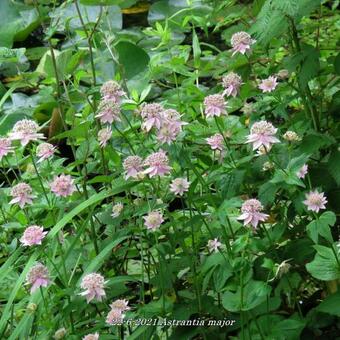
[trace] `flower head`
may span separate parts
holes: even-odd
[[[99,333],[92,333],[94,334],[89,334],[83,337],[82,340],[99,340]]]
[[[33,204],[32,199],[36,197],[36,196],[32,194],[32,189],[29,184],[23,183],[19,183],[13,187],[11,191],[11,196],[13,197],[9,204],[17,204],[22,208],[27,204]]]
[[[67,330],[63,327],[59,329],[55,332],[55,333],[53,337],[55,340],[59,340],[64,339],[67,333]]]
[[[109,141],[112,136],[112,131],[110,127],[107,127],[100,130],[99,129],[98,136],[99,144],[102,148],[106,146],[108,141]]]
[[[51,190],[56,196],[59,196],[66,197],[70,195],[76,190],[75,187],[72,177],[68,175],[61,174],[60,176],[55,176],[53,180],[50,184]]]
[[[116,309],[122,312],[129,310],[130,310],[130,307],[128,305],[128,301],[124,299],[119,299],[110,304],[111,309]]]
[[[125,171],[125,179],[127,179],[130,177],[134,178],[138,178],[138,174],[143,170],[143,160],[141,157],[137,156],[129,156],[124,160],[123,165],[123,167]]]
[[[111,216],[114,218],[118,217],[121,213],[124,207],[122,203],[116,203],[112,208],[112,212]]]
[[[305,176],[308,172],[308,165],[306,164],[304,164],[297,172],[296,174],[298,178],[303,179],[304,179]]]
[[[100,92],[104,100],[111,100],[117,103],[119,103],[121,99],[121,97],[125,95],[125,93],[121,88],[121,86],[115,81],[111,80],[106,82],[101,86]]]
[[[244,220],[244,225],[246,225],[251,224],[255,229],[260,221],[265,221],[269,215],[262,213],[263,207],[260,201],[256,199],[250,199],[245,201],[242,205],[241,210],[242,214],[236,219],[240,220]]]
[[[214,117],[218,117],[222,115],[226,115],[227,113],[226,108],[226,104],[227,104],[224,99],[223,95],[219,94],[213,94],[215,95],[210,95],[206,97],[205,96],[204,102],[205,114],[207,118]]]
[[[26,277],[26,284],[32,285],[31,286],[31,291],[30,289],[31,294],[37,289],[40,287],[45,287],[50,283],[49,274],[47,267],[40,263],[37,263],[30,269]]]
[[[206,137],[207,144],[209,144],[212,150],[218,150],[222,151],[223,149],[223,144],[224,140],[222,135],[219,133],[217,133],[211,137],[207,138]]]
[[[170,123],[165,123],[167,124],[162,124],[162,126],[159,130],[157,136],[158,141],[163,144],[165,144],[166,143],[170,145],[172,142],[176,140],[177,136],[180,132],[181,130],[179,126],[178,128],[178,125]]]
[[[38,225],[34,225],[27,227],[24,232],[22,237],[20,238],[20,242],[25,246],[41,245],[42,240],[43,240],[47,233],[48,232],[44,232],[43,227],[37,226]]]
[[[99,105],[98,112],[98,114],[94,117],[99,118],[99,119],[102,124],[107,123],[112,124],[113,121],[120,121],[120,116],[119,118],[120,112],[120,106],[115,101],[111,99],[106,99],[108,100],[102,100]]]
[[[271,92],[274,91],[278,84],[277,81],[277,77],[271,76],[269,78],[261,80],[260,84],[259,85],[259,89],[261,89],[263,93],[267,92]]]
[[[277,77],[282,80],[289,78],[289,71],[287,69],[283,69],[281,70],[277,73]]]
[[[91,273],[86,275],[82,278],[81,284],[81,288],[85,290],[81,293],[78,295],[86,296],[87,302],[88,304],[91,300],[95,299],[102,302],[102,298],[106,296],[104,288],[105,281],[103,276],[97,273]]]
[[[121,311],[115,308],[114,308],[110,310],[106,318],[106,323],[110,325],[118,325],[122,324],[123,320],[123,319],[125,316]]]
[[[253,104],[251,103],[249,103],[245,102],[244,105],[241,110],[245,115],[249,116],[254,110]]]
[[[302,202],[307,206],[307,210],[314,211],[318,213],[320,211],[319,210],[327,208],[325,206],[325,205],[327,202],[327,200],[323,192],[319,193],[316,189],[315,191],[312,191],[306,194],[306,200]]]
[[[14,126],[11,133],[9,135],[11,140],[20,140],[22,146],[26,146],[30,141],[36,141],[36,140],[45,138],[43,134],[42,133],[38,133],[39,129],[39,125],[34,121],[32,120],[25,119],[18,121]]]
[[[95,332],[97,333],[89,334],[87,335],[82,338],[82,340],[99,340],[99,333]]]
[[[152,177],[157,175],[162,176],[163,176],[167,174],[171,171],[171,167],[168,164],[168,158],[166,154],[163,150],[160,150],[160,151],[153,153],[147,157],[144,163],[144,165],[148,167],[147,168],[144,172],[144,173],[149,175],[149,177]]]
[[[243,31],[236,33],[232,35],[231,40],[231,42],[233,53],[232,55],[234,55],[238,52],[242,54],[244,54],[249,50],[250,52],[251,48],[251,45],[255,43],[257,41],[253,39],[252,39],[250,35],[247,33]]]
[[[143,105],[141,112],[141,116],[142,116],[144,123],[143,121],[142,128],[145,129],[148,133],[154,126],[156,129],[160,129],[162,121],[162,116],[164,109],[162,105],[158,103],[149,103],[151,104],[147,104]]]
[[[190,184],[190,182],[185,178],[176,178],[171,182],[170,187],[170,191],[177,195],[183,196],[184,193],[188,191]]]
[[[144,223],[149,230],[157,230],[164,221],[163,216],[159,211],[153,211],[149,213],[148,214],[148,215],[143,217],[144,221]]]
[[[274,167],[274,163],[273,163],[269,161],[268,161],[264,163],[262,169],[263,171],[267,171],[273,169]]]
[[[238,95],[240,87],[242,83],[242,81],[241,77],[237,74],[233,72],[230,72],[222,78],[222,84],[225,89],[225,91],[223,93],[224,95],[236,97]]]
[[[9,154],[11,152],[13,152],[13,147],[11,145],[11,139],[5,137],[1,137],[0,140],[0,161],[2,160],[3,156],[5,156]]]
[[[212,240],[209,240],[207,245],[210,252],[217,252],[220,247],[221,247],[222,243],[218,241],[218,238],[216,238]]]
[[[247,136],[247,143],[253,143],[253,150],[255,150],[263,146],[268,150],[271,146],[272,144],[281,142],[274,136],[276,134],[277,130],[272,124],[266,121],[260,121],[253,124],[250,130],[250,135]]]
[[[52,144],[48,143],[42,143],[37,146],[36,151],[37,156],[39,157],[38,162],[39,163],[53,156],[54,153],[56,149]]]
[[[301,141],[301,138],[296,132],[288,130],[283,136],[284,139],[290,142]]]

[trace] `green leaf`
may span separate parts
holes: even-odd
[[[315,308],[318,311],[326,313],[340,317],[340,291],[337,292],[337,293],[330,295],[323,301],[322,301],[320,305]]]
[[[309,81],[315,77],[318,73],[320,68],[320,64],[319,60],[320,56],[320,52],[315,48],[312,46],[308,45],[304,45],[302,50],[301,53],[302,59],[300,71],[298,73],[298,79],[300,86],[304,89],[307,85]]]
[[[327,163],[327,167],[330,173],[336,182],[339,187],[340,185],[340,170],[339,172],[340,166],[340,153],[337,149],[337,148],[333,150],[330,155]]]
[[[316,243],[318,243],[318,235],[319,235],[323,236],[326,240],[332,243],[333,243],[333,240],[329,225],[330,226],[334,225],[336,221],[336,217],[334,213],[330,211],[326,211],[319,217],[315,220],[311,222],[307,225],[307,231],[310,238]]]
[[[251,280],[244,286],[243,293],[243,304],[241,304],[241,289],[239,286],[236,293],[226,292],[223,295],[222,301],[223,307],[227,310],[231,312],[235,312],[251,310],[265,301],[267,297],[271,290],[271,287],[264,282],[260,281],[255,281]]]
[[[17,3],[10,0],[0,0],[0,38],[1,46],[7,47],[11,48],[14,41],[21,41],[25,40],[30,33],[38,26],[40,21],[37,12],[34,8]]]
[[[145,50],[132,43],[125,41],[120,41],[115,47],[118,53],[119,57],[119,62],[123,65],[124,69],[124,75],[128,79],[132,78],[146,69],[149,63],[150,58],[149,57]]]
[[[340,278],[340,269],[339,265],[331,248],[326,247],[322,246],[313,246],[317,251],[314,260],[306,265],[307,270],[311,275],[317,279],[324,281],[336,280]],[[339,251],[338,256],[339,258]]]

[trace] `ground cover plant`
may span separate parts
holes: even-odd
[[[0,339],[9,339],[337,339],[340,333],[340,243],[339,239],[340,165],[339,144],[340,70],[338,1],[294,0],[163,0],[157,1],[117,0],[0,0],[0,161],[1,165],[0,254]]]

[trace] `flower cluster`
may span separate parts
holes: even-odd
[[[12,130],[9,135],[11,140],[19,140],[22,146],[26,146],[30,141],[36,141],[45,137],[42,133],[38,133],[39,129],[40,129],[38,124],[34,121],[32,120],[24,119],[19,121],[18,121],[14,126]]]
[[[176,110],[172,109],[165,109],[161,104],[157,103],[151,103],[143,105],[140,113],[143,120],[142,127],[148,133],[151,129],[155,128],[157,132],[157,140],[162,144],[167,144],[169,145],[176,140],[177,137],[182,130],[182,126],[187,124],[181,120],[181,116]]]
[[[260,201],[256,199],[249,199],[242,204],[241,210],[242,214],[238,217],[238,220],[243,220],[245,225],[251,224],[255,229],[259,223],[260,222],[265,222],[269,215],[262,213],[263,207]]]
[[[74,182],[71,176],[69,175],[62,174],[58,176],[55,176],[53,180],[50,184],[51,190],[56,196],[66,197],[70,195],[76,190],[75,187]]]
[[[125,316],[124,312],[130,309],[128,305],[128,301],[127,300],[119,299],[110,304],[111,309],[108,314],[106,319],[106,323],[110,325],[114,325],[121,324]]]
[[[104,288],[105,280],[103,276],[97,273],[91,273],[84,276],[81,282],[81,287],[84,291],[79,294],[86,297],[87,303],[91,302],[94,298],[95,299],[99,301],[102,301],[102,298],[106,296],[106,294]]]
[[[26,277],[26,283],[27,285],[31,285],[31,290],[30,288],[31,295],[36,290],[41,287],[47,287],[50,283],[49,272],[47,267],[40,263],[37,263],[30,269]]]

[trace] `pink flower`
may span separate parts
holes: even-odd
[[[170,187],[170,191],[177,195],[183,196],[184,193],[188,191],[190,184],[190,182],[185,178],[176,178],[171,182]]]
[[[59,176],[55,176],[53,180],[50,184],[51,190],[56,196],[61,196],[65,197],[71,195],[76,189],[72,179],[70,175],[66,175],[62,174]]]
[[[320,209],[326,209],[325,205],[327,202],[327,200],[323,192],[319,193],[316,189],[315,191],[312,191],[307,194],[306,195],[306,200],[302,202],[307,206],[307,210],[309,210],[314,211],[318,213]]]
[[[163,176],[167,174],[171,171],[171,167],[168,164],[168,158],[166,154],[163,150],[159,150],[161,151],[153,153],[147,157],[144,163],[144,165],[149,167],[144,171],[144,173],[149,175],[149,177],[152,177],[157,175],[162,176]]]
[[[224,90],[223,95],[231,96],[235,97],[239,94],[239,90],[242,83],[242,81],[241,77],[237,74],[233,72],[230,72],[222,78],[222,84],[225,89],[225,92]]]
[[[226,108],[225,108],[227,103],[225,101],[223,95],[217,94],[206,96],[204,100],[205,114],[207,118],[213,117],[217,116],[218,117],[222,115],[227,115]]]
[[[85,291],[81,293],[78,295],[86,296],[87,303],[94,299],[99,300],[97,301],[102,301],[102,298],[106,296],[106,294],[104,288],[105,281],[103,276],[99,274],[95,273],[86,274],[82,279],[80,287]]]
[[[243,31],[236,33],[232,35],[231,40],[231,42],[233,53],[232,55],[234,55],[238,52],[242,54],[244,54],[249,50],[250,52],[251,48],[251,45],[255,43],[257,41],[253,39],[252,39],[250,35],[247,33]]]
[[[223,144],[224,140],[222,135],[219,133],[217,133],[211,137],[207,138],[206,137],[207,144],[209,144],[212,150],[218,150],[222,151],[223,149]]]
[[[99,333],[95,332],[97,333],[89,334],[87,335],[82,338],[82,340],[99,340]]]
[[[304,178],[308,171],[308,165],[306,164],[305,163],[299,171],[298,170],[296,174],[298,178],[304,179]]]
[[[168,109],[164,111],[163,111],[161,115],[161,126],[158,132],[157,138],[162,144],[166,143],[170,145],[173,141],[175,141],[178,135],[181,131],[182,130],[182,126],[188,124],[186,123],[181,121],[181,116],[176,110],[172,109]]]
[[[42,143],[38,145],[36,149],[36,153],[39,158],[38,163],[42,162],[42,161],[52,157],[56,149],[52,144],[48,143]]]
[[[123,167],[125,171],[125,179],[127,179],[130,177],[134,178],[138,178],[138,176],[141,172],[143,169],[143,160],[141,157],[137,156],[129,156],[124,160],[123,165]]]
[[[50,283],[49,274],[47,267],[40,263],[38,263],[32,267],[29,271],[26,277],[26,284],[27,284],[31,285],[31,289],[30,291],[31,295],[34,291],[40,287],[45,287]]]
[[[180,132],[181,131],[178,127],[177,125],[173,124],[169,123],[171,124],[163,124],[163,125],[159,130],[157,136],[158,141],[162,144],[168,143],[167,144],[169,145],[174,141],[176,140],[177,136]]]
[[[250,130],[250,135],[247,136],[247,142],[245,143],[253,143],[253,150],[255,150],[259,148],[263,145],[267,150],[270,149],[272,144],[281,142],[274,136],[276,134],[277,130],[272,124],[266,121],[260,121],[253,124]]]
[[[27,227],[24,232],[22,237],[20,238],[20,242],[25,246],[41,245],[42,241],[47,233],[43,231],[43,227],[37,226],[38,225],[34,225]]]
[[[0,140],[0,161],[2,160],[3,156],[5,156],[11,152],[13,152],[13,147],[11,145],[11,139],[3,137],[1,137]]]
[[[240,220],[244,220],[244,225],[246,225],[251,224],[255,229],[260,221],[265,221],[269,215],[262,213],[263,207],[260,201],[256,199],[250,199],[245,201],[242,205],[241,210],[242,214],[236,219]]]
[[[122,324],[123,320],[123,319],[125,316],[120,310],[113,308],[115,309],[111,309],[106,318],[106,323],[110,325],[118,325]]]
[[[262,90],[263,93],[268,92],[270,92],[274,91],[278,84],[277,81],[277,77],[271,76],[270,77],[261,81],[258,87]]]
[[[112,81],[108,81],[103,84],[100,90],[101,95],[104,100],[111,100],[119,104],[121,99],[121,97],[125,95],[125,92],[122,90],[120,85],[115,81],[110,80]]]
[[[111,99],[109,100],[104,100],[99,104],[98,113],[95,117],[99,119],[102,124],[107,123],[112,124],[113,121],[120,121],[120,116],[119,118],[120,112],[120,108],[118,104],[114,101]]]
[[[217,252],[220,247],[221,247],[222,243],[218,241],[218,238],[216,238],[212,240],[209,240],[207,245],[210,252]]]
[[[149,230],[157,230],[164,221],[163,216],[159,211],[153,211],[148,214],[148,215],[143,217],[144,221],[145,221],[144,223]]]
[[[45,138],[43,134],[42,133],[38,133],[39,127],[37,123],[32,120],[24,119],[19,121],[18,121],[14,126],[11,133],[9,135],[11,140],[20,140],[22,146],[26,146],[30,141],[36,141],[36,140]]]
[[[162,116],[164,109],[162,105],[157,103],[149,103],[151,104],[147,104],[143,105],[141,112],[141,116],[142,116],[144,123],[143,121],[142,128],[145,129],[148,133],[154,126],[156,129],[160,129],[162,121]]]
[[[116,309],[122,312],[132,309],[128,306],[128,301],[124,299],[119,299],[110,304],[111,309]]]
[[[102,148],[106,146],[108,141],[109,141],[112,136],[112,131],[110,127],[107,127],[100,130],[99,129],[98,136],[99,144]]]
[[[19,183],[13,187],[11,191],[11,196],[14,198],[8,203],[11,204],[16,204],[16,203],[22,208],[27,204],[33,204],[32,199],[36,197],[36,196],[32,194],[32,189],[29,184],[23,183]]]

